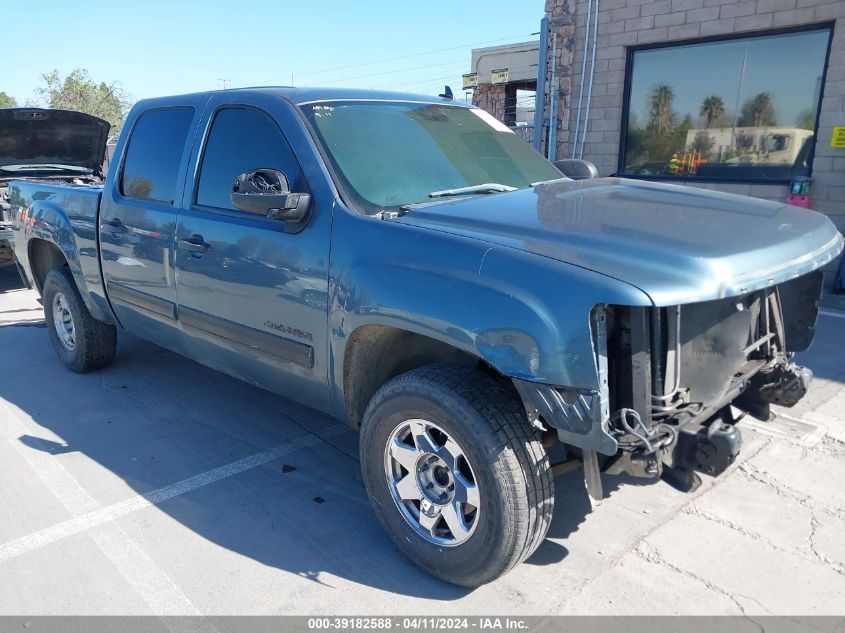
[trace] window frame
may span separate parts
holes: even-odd
[[[134,120],[123,150],[120,159],[118,174],[115,184],[115,191],[121,200],[150,204],[160,205],[170,208],[177,208],[181,205],[180,194],[180,178],[183,173],[183,165],[185,158],[185,152],[189,150],[192,140],[192,131],[195,126],[197,110],[192,104],[176,104],[174,105],[164,105],[143,110]],[[153,198],[140,198],[128,195],[124,191],[124,180],[126,163],[139,122],[148,114],[156,112],[178,110],[189,110],[191,115],[177,165],[177,171],[174,183],[174,200],[170,201]]]
[[[207,118],[204,133],[201,140],[201,146],[198,154],[188,206],[189,209],[196,211],[246,219],[278,225],[278,221],[258,214],[250,213],[236,209],[231,209],[202,204],[198,203],[198,195],[205,156],[217,116],[224,110],[243,110],[255,112],[266,117],[278,131],[282,139],[286,143],[299,170],[299,174],[305,187],[304,192],[311,193],[312,190],[308,182],[300,160],[283,129],[274,116],[265,109],[246,103],[224,103],[213,109]]]
[[[624,178],[638,180],[683,183],[707,182],[711,183],[789,185],[791,179],[741,178],[687,176],[682,177],[665,175],[643,176],[625,173],[625,163],[630,105],[631,84],[635,53],[642,51],[657,50],[699,44],[705,44],[741,40],[752,40],[771,36],[820,31],[828,31],[828,40],[821,77],[821,82],[813,132],[813,146],[810,156],[807,176],[811,178],[818,139],[818,130],[834,33],[835,22],[828,21],[819,23],[763,30],[752,33],[734,33],[704,37],[690,38],[668,42],[652,43],[627,47],[624,80],[621,124],[616,176]]]

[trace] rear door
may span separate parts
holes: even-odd
[[[203,135],[195,151],[194,185],[187,191],[177,230],[176,260],[178,312],[181,330],[191,337],[189,356],[276,392],[318,406],[327,398],[327,303],[329,246],[333,197],[312,189],[294,152],[288,132],[292,128],[300,143],[303,131],[292,106],[279,97],[252,93],[245,104],[243,94],[223,92],[215,95],[201,124]],[[237,210],[230,199],[236,177],[256,169],[273,169],[285,172],[292,192],[312,194],[310,216],[300,225],[287,227],[283,221]]]
[[[169,346],[176,323],[176,294],[173,259],[178,208],[183,188],[185,165],[190,151],[188,139],[198,116],[195,106],[175,105],[143,111],[133,122],[130,135],[122,150],[121,164],[105,187],[99,217],[100,253],[107,294],[116,315],[124,327],[137,334]]]

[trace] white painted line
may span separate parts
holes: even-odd
[[[166,572],[159,566],[142,546],[119,525],[111,523],[93,530],[89,535],[122,576],[133,588],[156,615],[201,615],[201,613]]]
[[[103,554],[156,615],[200,615],[199,611],[169,576],[151,557],[121,526],[111,523],[88,535]],[[28,432],[26,421],[14,408],[1,399],[2,405],[10,415],[4,417],[4,426],[17,435],[8,438],[16,451],[23,457],[53,495],[75,517],[98,511],[102,506],[64,467],[56,455],[51,454],[45,440],[62,442],[62,438],[47,429],[39,428],[38,433],[50,437],[36,437]],[[19,438],[26,434],[34,448],[27,448]]]
[[[319,444],[325,440],[317,435],[307,435],[225,465],[141,495],[72,518],[55,525],[21,537],[0,545],[0,562],[20,556],[26,553],[104,524],[112,522],[121,517],[164,502],[202,487],[247,471],[301,449]],[[329,437],[339,434],[349,428],[339,424],[326,429],[322,435]]]
[[[845,313],[826,310],[819,310],[820,315],[828,316],[836,318],[845,319]]]

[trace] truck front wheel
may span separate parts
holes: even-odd
[[[528,557],[539,546],[547,532],[553,512],[554,492],[548,457],[536,432],[528,423],[523,406],[512,390],[479,371],[451,365],[430,365],[405,373],[389,381],[375,394],[365,413],[359,445],[364,482],[379,520],[398,548],[416,564],[439,578],[458,585],[473,587],[492,581]]]
[[[96,320],[91,316],[80,295],[69,269],[65,267],[51,270],[46,277],[43,288],[43,302],[46,322],[53,347],[62,362],[71,370],[78,373],[84,373],[104,367],[112,362],[116,348],[116,330],[114,326]]]

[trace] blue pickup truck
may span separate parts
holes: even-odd
[[[824,267],[842,251],[843,237],[823,215],[779,204],[683,187],[608,178],[570,179],[484,111],[452,100],[393,93],[261,87],[142,100],[130,112],[104,183],[90,169],[80,181],[80,163],[54,166],[51,179],[26,173],[8,183],[15,252],[27,283],[41,292],[51,342],[61,361],[76,373],[100,369],[113,360],[118,331],[127,331],[224,372],[338,417],[359,429],[362,477],[379,520],[398,548],[423,569],[450,582],[473,587],[491,581],[528,557],[545,537],[553,512],[555,474],[581,467],[590,497],[601,499],[605,473],[664,479],[687,490],[701,482],[697,472],[716,476],[734,462],[742,443],[737,421],[746,414],[767,421],[771,404],[790,406],[803,397],[812,374],[791,360],[812,341]],[[101,123],[91,120],[91,138],[104,143]],[[589,176],[583,165],[562,164],[561,168]]]

